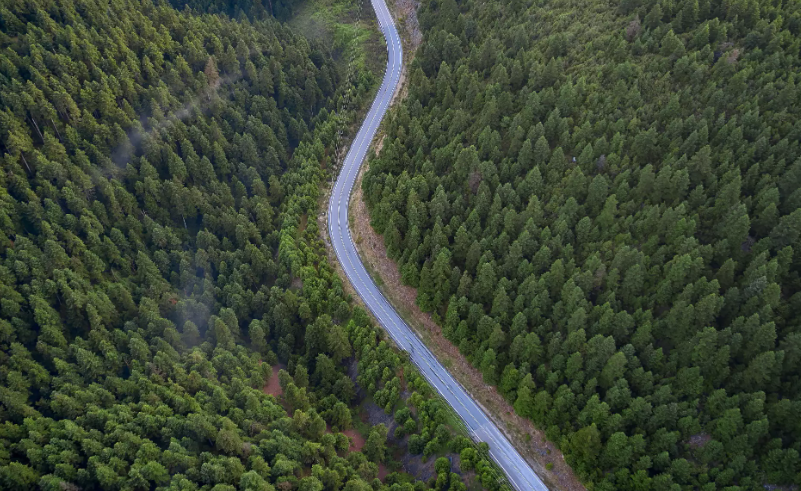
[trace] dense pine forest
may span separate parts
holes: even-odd
[[[796,1],[717,0],[525,1],[426,0],[418,13],[425,40],[410,68],[408,98],[389,116],[381,155],[372,159],[362,185],[374,228],[384,236],[390,257],[398,262],[404,282],[417,288],[417,304],[442,325],[444,333],[523,416],[531,418],[564,452],[569,462],[593,490],[754,490],[801,484],[801,123],[800,75],[801,5]]]
[[[405,358],[388,345],[361,309],[353,309],[325,255],[315,220],[320,189],[339,129],[354,118],[354,110],[339,104],[347,90],[358,103],[368,100],[377,78],[359,72],[348,85],[326,47],[305,40],[268,15],[261,20],[204,14],[200,6],[182,10],[148,0],[33,0],[4,3],[0,10],[0,412],[0,489],[88,490],[407,491],[462,491],[467,488],[457,472],[471,472],[475,484],[498,490],[497,476],[482,454],[451,423],[448,412]],[[383,423],[371,426],[359,451],[344,433],[358,425],[359,406],[369,400],[387,411],[393,435]],[[379,465],[399,469],[396,458],[405,451],[429,458],[436,475],[424,482],[397,471],[379,477]],[[276,365],[283,395],[266,394],[263,390]],[[459,468],[441,455],[461,452]]]
[[[295,0],[268,0],[264,1],[258,0],[170,0],[170,4],[179,10],[188,7],[198,12],[214,14],[223,14],[240,19],[262,19],[266,17],[273,17],[283,20],[291,18],[296,6],[302,2]]]

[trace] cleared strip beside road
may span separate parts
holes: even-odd
[[[348,212],[350,196],[362,163],[399,82],[402,68],[402,47],[396,27],[384,0],[371,0],[388,48],[388,61],[382,84],[362,125],[347,154],[340,173],[332,191],[328,212],[328,222],[330,238],[336,255],[357,293],[398,346],[409,353],[412,361],[428,381],[457,413],[463,421],[475,440],[488,443],[490,447],[490,456],[504,471],[511,485],[518,491],[544,491],[548,489],[509,441],[401,318],[383,296],[367,272],[358,255],[349,230]]]

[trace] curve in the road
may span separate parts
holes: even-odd
[[[548,489],[498,428],[412,331],[383,296],[367,272],[358,255],[349,230],[348,212],[350,196],[362,163],[399,82],[402,68],[402,46],[393,20],[384,0],[370,0],[388,47],[388,63],[381,86],[363,123],[347,154],[339,176],[333,188],[328,211],[329,234],[336,255],[355,290],[386,331],[400,348],[408,352],[412,361],[428,381],[457,413],[464,422],[474,440],[486,442],[490,447],[490,455],[505,473],[510,484],[519,491],[544,491]]]

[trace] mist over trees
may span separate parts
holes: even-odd
[[[798,87],[801,14],[796,3],[628,0],[615,5],[593,2],[491,2],[434,0],[423,2],[418,15],[425,39],[409,70],[409,95],[388,118],[383,149],[371,162],[362,184],[374,228],[384,236],[389,256],[398,262],[403,281],[417,288],[417,303],[443,326],[444,333],[520,413],[542,427],[585,481],[603,490],[762,489],[764,484],[801,485],[799,416],[801,412],[801,280],[801,189],[801,104]]]
[[[340,281],[327,260],[315,222],[321,183],[340,127],[353,119],[354,111],[334,111],[345,89],[362,105],[376,79],[369,73],[356,73],[356,86],[346,86],[326,47],[309,42],[271,18],[253,21],[198,13],[144,0],[58,2],[34,1],[4,5],[0,12],[0,488],[11,490],[234,490],[461,491],[467,488],[449,466],[438,462],[436,479],[427,484],[399,472],[378,481],[379,464],[393,464],[398,448],[377,425],[362,451],[350,451],[346,432],[357,424],[360,403],[369,398],[397,419],[412,451],[430,457],[471,447],[469,440],[452,432],[430,388],[409,363],[384,341],[363,310],[351,308]],[[264,387],[279,362],[282,397],[264,394]],[[500,488],[490,471],[477,474],[490,490]],[[356,382],[346,370],[358,366]]]

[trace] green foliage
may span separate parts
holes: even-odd
[[[793,418],[801,407],[799,332],[801,197],[801,93],[797,90],[801,19],[796,5],[706,1],[598,3],[467,2],[423,2],[418,15],[425,39],[409,70],[409,95],[388,118],[385,145],[365,176],[362,186],[374,227],[383,234],[407,284],[417,288],[419,305],[442,322],[443,332],[522,415],[532,418],[560,446],[581,477],[599,489],[758,489],[764,485],[798,485],[801,434]]]
[[[240,19],[251,18],[257,18],[261,19],[267,16],[273,16],[284,21],[291,18],[299,2],[292,0],[278,0],[265,2],[250,0],[228,0],[223,2],[216,0],[170,0],[170,4],[180,11],[187,7],[201,13],[218,14],[223,14]]]
[[[379,367],[361,376],[369,395],[389,409],[404,405],[398,373],[407,372],[421,392],[431,393],[394,350],[380,340],[364,312],[351,310],[341,282],[326,259],[315,220],[324,167],[335,145],[338,129],[352,122],[354,110],[332,111],[347,90],[356,108],[363,104],[375,80],[359,68],[352,83],[338,88],[342,77],[327,47],[301,37],[270,17],[251,21],[232,9],[253,13],[259,3],[197,2],[195,9],[236,14],[240,20],[175,9],[162,2],[120,0],[101,5],[90,1],[20,3],[0,9],[0,299],[0,489],[172,489],[257,490],[390,489],[375,479],[377,462],[398,450],[377,427],[364,452],[348,452],[348,438],[340,432],[353,426],[351,410],[361,402],[347,369],[354,364]],[[278,375],[284,394],[278,398],[263,391],[275,363],[287,365]],[[449,442],[452,433],[445,427],[435,435]],[[419,430],[409,412],[408,434]],[[271,9],[286,9],[289,5],[274,1]]]
[[[364,451],[365,455],[372,461],[378,463],[382,462],[386,456],[386,449],[387,429],[385,425],[380,424],[371,428],[370,432],[365,444]]]

